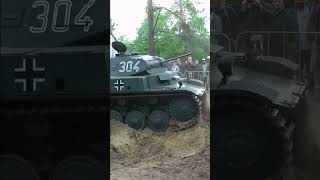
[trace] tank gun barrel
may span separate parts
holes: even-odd
[[[165,61],[163,62],[169,62],[177,59],[180,58],[186,57],[192,55],[192,53],[188,53],[183,55],[177,56],[173,58],[168,59]]]

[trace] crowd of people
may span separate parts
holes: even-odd
[[[268,43],[270,44],[268,51],[268,55],[288,58],[296,63],[300,64],[300,70],[304,70],[305,74],[301,73],[301,79],[310,78],[310,75],[313,74],[316,64],[312,64],[313,60],[311,59],[317,59],[320,45],[319,38],[316,42],[315,33],[305,33],[308,32],[320,32],[320,0],[313,0],[309,1],[305,0],[241,0],[240,7],[226,5],[225,0],[213,0],[211,12],[212,27],[214,33],[223,33],[227,35],[231,38],[232,46],[235,47],[237,42],[237,49],[242,47],[247,48],[250,46],[235,41],[240,39],[238,37],[239,33],[247,31],[292,32],[298,32],[296,33],[286,34],[285,39],[281,33],[269,35]]]
[[[169,68],[170,68],[170,71],[174,71],[180,73],[187,78],[192,79],[198,79],[203,81],[205,87],[208,87],[209,81],[208,83],[208,79],[209,73],[208,72],[210,69],[210,56],[207,57],[200,60],[193,60],[192,56],[188,56],[187,59],[184,64],[180,61],[182,60],[178,58],[176,61],[172,61]]]

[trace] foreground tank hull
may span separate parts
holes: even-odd
[[[105,152],[107,132],[105,130],[106,125],[105,118],[107,114],[107,90],[105,72],[104,50],[105,46],[85,47],[54,48],[50,49],[40,48],[29,51],[25,49],[7,48],[1,49],[1,82],[4,86],[0,91],[0,117],[2,124],[0,128],[1,140],[0,162],[1,176],[10,179],[72,179],[84,175],[73,173],[74,177],[70,177],[68,173],[81,169],[81,172],[91,174],[90,177],[97,177],[93,172],[98,172],[104,179],[107,177],[104,168],[107,162]],[[79,75],[82,81],[75,81],[71,72],[84,72],[89,69],[85,66],[73,66],[78,63],[90,65],[100,72],[92,75]],[[90,85],[86,88],[82,87],[82,83]],[[96,57],[97,62],[87,57]],[[44,81],[36,81],[37,78]],[[36,72],[41,70],[43,73]]]
[[[222,80],[223,76],[217,64],[213,64],[212,90],[211,91],[213,106],[211,110],[213,113],[213,139],[214,175],[216,179],[235,179],[241,176],[253,180],[266,178],[276,176],[286,176],[289,169],[294,164],[293,154],[296,141],[295,132],[297,122],[301,121],[304,115],[305,105],[305,96],[306,86],[302,82],[289,77],[297,70],[297,66],[293,64],[285,64],[283,59],[279,62],[277,58],[270,57],[266,57],[265,61],[245,63],[234,63],[232,69],[232,74],[226,79]]]

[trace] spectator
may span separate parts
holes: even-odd
[[[256,0],[244,0],[241,2],[240,19],[240,23],[243,24],[242,31],[246,30],[251,31],[259,31],[264,30],[266,24],[268,24],[272,15],[272,6],[271,4],[264,1]]]
[[[268,31],[273,31],[294,32],[298,32],[298,25],[297,16],[294,10],[285,7],[284,0],[273,0],[272,2],[273,8],[273,12],[270,25],[265,29]],[[297,62],[298,48],[299,41],[298,40],[298,35],[292,34],[291,35],[279,33],[270,35],[270,43],[269,47],[270,47],[269,51],[271,56],[284,57]]]
[[[192,73],[194,74],[192,75],[194,79],[199,79],[199,75],[200,67],[199,60],[195,60],[193,66],[193,71],[196,71]]]
[[[193,78],[192,77],[192,72],[194,69],[193,62],[192,61],[192,57],[190,56],[188,56],[187,62],[184,69],[185,69],[185,72],[186,70],[188,74],[187,77],[189,79]]]
[[[222,32],[233,38],[235,38],[238,32],[237,29],[237,23],[238,15],[236,11],[231,7],[230,6],[226,6],[225,1],[226,0],[212,0],[213,10],[213,12],[216,17],[211,20],[215,21],[213,23],[216,27],[218,31]]]
[[[202,78],[201,79],[203,80],[204,86],[207,90],[208,86],[208,73],[207,75],[208,68],[208,64],[204,58],[201,60],[201,64],[200,65],[202,73],[200,74]]]
[[[179,67],[174,60],[172,63],[171,61],[171,70],[170,68],[171,71],[179,73],[180,71]]]
[[[207,56],[207,61],[206,61],[208,66],[207,68],[209,72],[210,71],[210,67],[211,61],[210,60],[210,56]]]
[[[241,25],[241,32],[246,31],[265,31],[267,26],[269,25],[272,18],[272,12],[273,8],[271,3],[268,3],[262,0],[242,0],[241,5],[241,7],[239,15],[240,19],[239,22]],[[253,34],[242,34],[238,40],[238,50],[242,52],[248,52],[250,49],[251,44],[250,43],[250,39],[252,35]]]
[[[308,20],[307,27],[307,31],[310,32],[320,32],[320,2],[319,0],[315,0],[313,4],[311,9],[310,16]],[[316,37],[318,37],[315,42],[315,35],[309,35],[308,38],[309,42],[312,43],[311,52],[311,72],[315,72],[315,68],[319,69],[320,67],[319,57],[320,45],[319,36]],[[318,73],[317,76],[319,75]]]
[[[197,70],[199,64],[199,60],[195,60],[193,66],[194,66],[194,70]]]
[[[213,29],[213,33],[214,33],[218,34],[223,32],[222,29],[222,21],[220,17],[213,12],[215,11],[212,11],[211,13],[211,17],[212,23],[211,21],[212,28],[210,29]]]
[[[307,37],[305,33],[301,33],[300,35],[299,33],[299,44],[300,52],[299,56],[300,62],[300,79],[302,80],[310,75],[310,71],[311,53],[311,44],[307,39]],[[295,0],[297,16],[299,32],[306,32],[307,30],[307,21],[309,18],[311,10],[311,8],[308,3],[304,0]],[[303,75],[304,69],[306,73],[304,77]]]
[[[320,2],[319,0],[315,0],[313,4],[311,9],[310,16],[308,20],[307,27],[309,32],[319,32],[320,30]],[[313,39],[314,38],[310,38],[311,42]]]
[[[178,66],[181,73],[182,73],[183,75],[184,71],[180,58],[179,57],[176,61],[176,65]]]

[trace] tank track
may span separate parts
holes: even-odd
[[[235,107],[249,108],[254,111],[258,112],[261,116],[267,117],[268,122],[265,122],[271,126],[268,128],[273,130],[272,134],[274,135],[274,140],[278,140],[279,144],[278,150],[278,154],[279,160],[275,160],[276,164],[272,164],[272,169],[268,169],[268,174],[264,177],[258,177],[259,179],[263,178],[264,179],[270,177],[274,177],[279,178],[282,180],[286,180],[289,171],[293,164],[293,156],[294,138],[295,128],[296,122],[293,120],[285,118],[286,116],[281,110],[267,105],[263,105],[257,106],[248,101],[241,100],[239,101],[235,100],[235,101],[229,100],[231,101],[224,102],[214,103],[214,113],[222,108],[228,109],[230,107]],[[251,173],[245,175],[249,180]],[[260,175],[254,176],[256,176],[251,179],[255,179]],[[225,178],[221,177],[215,177],[218,178]],[[268,151],[263,153],[269,153]],[[234,176],[240,176],[239,175]],[[229,179],[235,179],[234,178]]]
[[[190,120],[186,122],[180,122],[175,119],[176,118],[170,117],[169,118],[169,127],[165,130],[169,130],[175,132],[181,131],[190,128],[196,124],[197,124],[199,118],[204,104],[204,99],[205,95],[201,97],[195,95],[191,93],[183,92],[172,92],[166,93],[162,92],[160,93],[153,93],[147,94],[149,93],[141,94],[124,94],[114,95],[110,96],[111,100],[111,109],[113,109],[112,105],[115,100],[119,100],[122,99],[126,100],[144,98],[164,98],[164,97],[168,99],[176,97],[181,97],[185,96],[190,97],[197,106],[194,108],[197,108],[197,113],[195,117],[194,117]],[[160,134],[165,133],[162,131],[154,131],[155,134]]]
[[[31,104],[16,103],[11,105],[6,106],[3,103],[0,107],[0,112],[1,118],[8,120],[9,123],[17,124],[17,128],[23,127],[16,122],[21,122],[20,120],[32,118],[44,118],[49,121],[53,120],[61,125],[63,121],[60,121],[58,117],[64,117],[68,118],[70,114],[70,116],[77,120],[77,117],[81,118],[85,113],[87,118],[89,116],[95,118],[94,116],[99,117],[106,117],[109,109],[107,103],[100,100],[96,102],[89,101],[85,103],[82,101],[81,103],[73,102],[64,103],[62,102],[58,104],[56,103]],[[73,154],[73,150],[70,150],[71,146],[66,147],[61,145],[61,143],[70,142],[70,140],[64,138],[62,141],[61,138],[67,129],[63,126],[63,132],[59,131],[59,137],[56,137],[56,133],[50,135],[50,139],[54,138],[54,144],[52,147],[56,148],[54,153],[49,152],[49,156],[51,157],[57,158],[58,161],[61,161],[68,157],[72,157],[71,151]],[[23,149],[22,153],[18,152],[14,155],[25,157],[33,167],[36,167],[37,175],[44,179],[48,179],[51,174],[52,167],[45,169],[39,168],[42,162],[42,159],[42,158],[47,156],[47,154],[43,155],[43,154],[35,156],[41,159],[39,162],[33,160],[33,155],[29,153],[30,149],[24,150]],[[100,152],[97,152],[93,149],[85,149],[79,146],[81,150],[76,149],[76,153],[92,156],[92,159],[100,159]],[[36,142],[41,148],[47,146],[46,141],[42,141],[42,137],[36,137]],[[16,138],[21,139],[26,142],[30,141],[29,140],[29,133],[26,139],[20,138],[20,137],[26,137],[26,132],[21,132]],[[57,161],[49,160],[49,166],[56,166]],[[16,151],[17,147],[15,146],[9,147],[15,151]],[[106,141],[104,148],[108,149],[108,145]],[[78,142],[73,141],[78,148]],[[2,155],[6,155],[8,153],[4,151]],[[69,128],[70,124],[70,121],[67,121]],[[75,140],[75,137],[70,138]],[[95,146],[94,142],[91,144]],[[9,136],[11,137],[11,133]]]

